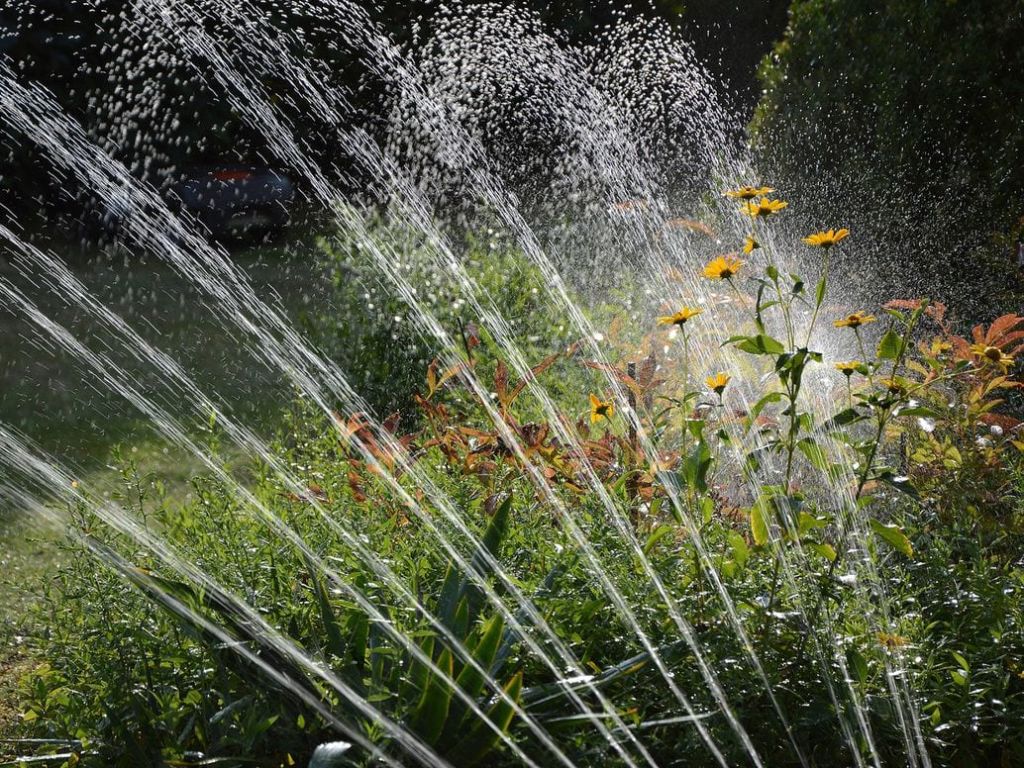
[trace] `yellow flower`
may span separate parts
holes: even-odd
[[[754,239],[753,236],[747,236],[744,241],[744,244],[742,250],[744,254],[750,254],[753,250],[758,249],[761,247],[759,242]]]
[[[660,316],[657,320],[658,324],[663,325],[676,325],[682,327],[690,319],[702,313],[703,309],[684,306],[679,311],[672,315],[668,316]]]
[[[737,189],[726,191],[725,195],[734,199],[749,200],[759,196],[763,196],[771,193],[775,189],[765,186],[761,187],[743,186]]]
[[[724,390],[728,384],[731,378],[726,372],[720,372],[712,376],[708,377],[706,380],[706,386],[721,396]]]
[[[602,418],[609,420],[614,413],[614,404],[610,401],[602,401],[593,394],[589,395],[591,410],[591,423],[596,423]]]
[[[845,376],[850,377],[854,373],[859,371],[862,365],[859,361],[852,360],[851,361],[837,362],[833,366]]]
[[[847,237],[850,233],[848,229],[844,228],[837,230],[830,230],[818,232],[803,238],[803,242],[813,247],[818,247],[826,249],[830,248]]]
[[[874,316],[859,311],[849,315],[842,319],[834,321],[833,325],[837,328],[850,327],[848,328],[856,329],[862,326],[877,321]]]
[[[728,280],[737,274],[744,263],[732,255],[728,254],[716,258],[707,264],[703,271],[704,276],[710,279],[719,279]]]
[[[771,200],[763,196],[758,202],[750,201],[744,203],[741,210],[748,215],[755,218],[766,217],[778,212],[789,205],[787,202],[779,200]]]
[[[997,365],[1004,370],[1008,369],[1014,364],[1015,360],[1012,356],[1007,355],[998,347],[978,343],[970,346],[970,351],[978,357],[980,363]]]

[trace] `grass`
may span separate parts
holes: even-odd
[[[51,246],[65,257],[76,277],[104,304],[112,309],[155,345],[180,362],[202,387],[222,393],[241,419],[256,426],[273,427],[273,419],[290,397],[290,391],[266,367],[255,364],[226,331],[224,323],[208,309],[194,286],[156,257],[100,250],[57,242]],[[144,443],[149,439],[149,427],[120,396],[95,383],[91,374],[70,356],[39,343],[26,319],[0,312],[0,422],[18,428],[65,461],[88,472],[103,464],[113,445]],[[241,249],[232,254],[233,261],[248,275],[258,293],[272,305],[279,305],[298,322],[311,304],[322,308],[330,305],[316,248],[309,234],[298,233],[285,243]],[[95,333],[95,326],[79,309],[37,287],[28,290],[46,315],[88,341]],[[17,284],[14,268],[2,265]]]

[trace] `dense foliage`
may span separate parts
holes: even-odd
[[[459,345],[423,368],[411,426],[365,413],[324,415],[297,403],[279,445],[248,487],[224,477],[196,480],[194,499],[182,506],[128,466],[118,501],[126,516],[73,490],[74,540],[96,557],[71,559],[39,610],[38,662],[24,677],[20,706],[25,732],[69,751],[68,764],[297,764],[338,734],[359,743],[335,764],[368,765],[373,746],[409,761],[402,733],[458,765],[552,764],[544,732],[578,765],[607,765],[617,759],[580,705],[605,713],[601,720],[642,738],[655,761],[714,765],[705,737],[737,764],[745,760],[739,729],[769,765],[844,764],[860,756],[900,764],[917,728],[936,764],[1013,764],[1024,758],[1024,622],[1019,548],[1024,541],[1024,439],[1002,399],[1022,386],[1011,374],[1024,347],[1024,317],[1008,314],[962,338],[947,322],[943,305],[917,300],[892,302],[879,318],[860,311],[829,320],[850,339],[859,359],[830,364],[803,344],[797,319],[825,320],[828,262],[848,231],[829,231],[805,238],[824,258],[818,286],[779,271],[771,251],[750,238],[751,264],[720,256],[703,269],[738,301],[682,308],[646,328],[622,317],[603,322],[611,362],[589,359],[585,341],[562,345],[524,370],[484,326],[467,322]],[[719,371],[703,383],[699,351],[716,350],[724,340],[746,380]],[[732,192],[762,228],[786,205],[743,189]],[[531,267],[511,250],[502,257],[531,297]],[[812,376],[836,410],[822,412],[804,389]],[[537,303],[530,321],[557,327],[557,316]],[[639,434],[621,412],[637,412]],[[725,697],[708,686],[712,669]]]
[[[813,218],[832,211],[845,211],[846,222],[886,246],[866,269],[893,283],[882,290],[897,290],[896,281],[920,280],[958,304],[983,313],[1001,298],[1008,309],[1019,306],[1021,276],[1011,264],[1011,240],[1022,230],[1024,211],[1024,85],[1019,74],[1024,71],[1024,9],[1017,0],[957,0],[953,2],[854,0],[795,0],[784,37],[761,65],[760,76],[764,91],[753,122],[753,138],[772,180],[800,195],[806,213]],[[1018,293],[1006,292],[1017,281]]]

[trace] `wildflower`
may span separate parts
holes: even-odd
[[[739,269],[743,266],[743,262],[730,254],[717,257],[706,265],[703,271],[704,276],[710,279],[717,279],[728,280],[738,273]]]
[[[712,376],[708,377],[706,380],[706,386],[720,396],[732,378],[726,372],[720,372]]]
[[[833,322],[834,327],[839,328],[848,327],[855,330],[862,326],[876,321],[875,317],[864,312],[858,311],[847,316],[839,320]]]
[[[844,228],[837,230],[832,230],[822,231],[815,233],[803,238],[804,242],[813,247],[818,247],[828,249],[847,237],[850,233],[848,229]]]
[[[753,250],[758,249],[761,247],[759,242],[755,240],[752,235],[748,235],[744,240],[744,242],[742,250],[744,254],[749,254],[753,252]]]
[[[776,213],[788,206],[787,202],[779,200],[771,200],[763,196],[758,202],[750,201],[746,202],[741,209],[746,214],[754,218],[764,218]]]
[[[684,306],[679,311],[672,315],[659,317],[657,321],[659,325],[675,325],[681,327],[689,320],[697,315],[701,314],[703,310],[699,308],[695,308]]]
[[[1014,364],[1015,360],[1012,356],[1006,355],[1001,348],[980,343],[971,345],[970,351],[978,357],[980,363],[996,365],[1002,368],[1004,371],[1008,369]]]
[[[850,361],[838,362],[834,364],[835,369],[841,372],[845,376],[849,378],[853,373],[861,371],[863,365],[860,361],[852,360]]]
[[[602,401],[593,394],[590,394],[589,398],[591,407],[591,423],[596,423],[602,418],[609,420],[614,413],[614,404],[610,401]]]
[[[726,191],[725,195],[733,199],[750,200],[757,197],[769,194],[775,190],[773,188],[765,186],[761,187],[743,186],[737,189]]]

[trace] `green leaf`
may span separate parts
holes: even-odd
[[[879,342],[877,353],[877,358],[882,359],[894,360],[899,357],[903,349],[904,343],[902,337],[892,329],[888,329]]]
[[[895,525],[886,525],[875,519],[871,519],[870,524],[873,531],[892,548],[908,557],[913,557],[913,549],[910,541],[906,535]]]
[[[965,673],[970,672],[970,666],[966,658],[961,654],[953,650],[951,653],[954,659]]]
[[[453,632],[456,637],[464,639],[467,637],[469,629],[469,606],[467,598],[463,598],[459,603],[455,614]]]
[[[512,705],[502,697],[492,707],[488,713],[488,717],[497,730],[492,729],[488,724],[478,720],[469,732],[446,757],[452,765],[467,766],[476,765],[492,751],[500,739],[499,733],[507,733],[515,713]],[[509,682],[503,690],[511,701],[518,703],[521,697],[523,677],[520,671]]]
[[[307,568],[325,632],[325,647],[328,652],[339,658],[344,657],[346,645],[344,641],[340,623],[331,604],[321,573],[316,567],[311,558],[305,557]]]
[[[781,342],[766,334],[761,333],[754,336],[736,336],[729,339],[723,344],[735,343],[738,349],[752,354],[761,355],[779,355],[785,352],[785,348]]]
[[[784,399],[784,392],[772,391],[760,398],[751,409],[748,418],[752,426],[765,407],[769,404],[778,402]]]
[[[763,546],[769,542],[769,530],[763,507],[759,504],[752,507],[750,511],[751,527],[751,531],[756,546]]]
[[[464,665],[455,682],[468,697],[475,699],[479,697],[486,681],[485,676],[495,659],[504,631],[503,617],[499,614],[494,616],[484,624],[481,637],[472,652],[472,656],[482,673],[468,663]],[[453,697],[441,741],[444,745],[452,743],[456,738],[469,710],[467,704],[460,698]]]
[[[695,447],[691,454],[685,459],[681,468],[681,473],[686,484],[701,493],[707,491],[707,474],[711,466],[713,458],[706,442],[700,441]]]
[[[369,623],[368,616],[360,611],[350,615],[347,626],[351,640],[349,650],[349,657],[358,669],[362,669],[365,665],[369,631]]]
[[[817,284],[816,293],[816,305],[820,307],[822,304],[825,296],[826,288],[826,279],[823,275]]]
[[[823,428],[827,431],[833,432],[857,422],[864,420],[866,417],[859,412],[856,408],[851,407],[837,413],[823,424]]]
[[[831,476],[833,475],[835,471],[831,462],[823,449],[810,437],[801,438],[797,443],[797,447],[801,452],[815,468]]]
[[[660,540],[674,531],[676,527],[666,524],[664,524],[657,527],[648,537],[643,547],[644,554],[648,555],[654,547]]]
[[[454,627],[455,614],[460,600],[461,573],[454,567],[454,564],[449,564],[438,599],[437,615],[441,622],[450,629]]]
[[[407,702],[421,695],[426,689],[430,674],[429,668],[417,659],[410,656],[410,666],[408,674],[403,680],[400,690],[400,697]],[[422,638],[418,644],[425,657],[432,658],[434,646],[434,635],[429,635]]]
[[[507,535],[512,507],[512,497],[510,493],[496,508],[482,539],[482,544],[472,558],[471,566],[481,577],[488,578],[494,573],[487,560],[485,552],[487,552],[496,560],[499,556],[501,543]],[[460,600],[463,596],[468,602],[468,621],[473,622],[483,601],[483,592],[466,577],[462,581],[459,593]],[[454,629],[454,624],[448,625]]]
[[[435,674],[430,674],[411,723],[411,727],[427,744],[434,745],[441,735],[448,714],[452,695],[452,689],[446,680]],[[453,672],[453,658],[450,650],[445,648],[438,659],[436,666],[450,678]]]
[[[809,549],[822,557],[830,563],[835,561],[837,554],[835,549],[830,544],[824,543],[811,542],[805,545]]]
[[[866,683],[869,671],[867,663],[862,654],[853,647],[847,649],[846,654],[847,664],[852,675],[863,685]]]
[[[749,548],[744,538],[738,532],[730,530],[727,534],[727,539],[731,548],[733,558],[738,566],[742,568],[746,563],[749,557]]]

